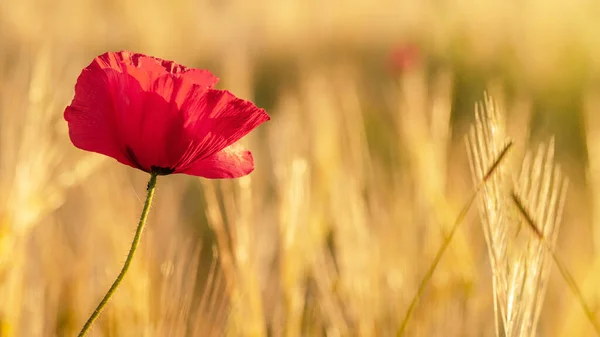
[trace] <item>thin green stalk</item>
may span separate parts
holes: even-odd
[[[154,195],[158,173],[152,172],[147,187],[147,196],[137,228],[134,237],[132,244],[124,264],[119,274],[104,297],[98,305],[92,314],[88,319],[78,335],[78,337],[84,337],[92,324],[97,318],[122,281],[129,268],[136,250],[139,245],[140,240],[148,215]]]
[[[415,308],[425,289],[432,277],[443,255],[450,244],[459,226],[463,221],[476,198],[479,192],[484,186],[487,181],[491,178],[503,159],[504,159],[509,150],[513,144],[511,140],[499,154],[494,162],[478,185],[457,217],[448,235],[446,236],[433,261],[419,285],[417,292],[411,302],[399,329],[396,336],[400,337],[403,336],[406,330],[410,318]]]

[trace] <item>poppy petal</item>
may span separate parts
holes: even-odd
[[[150,171],[153,166],[165,168],[172,168],[177,162],[185,146],[182,130],[184,117],[173,99],[181,87],[182,80],[167,74],[156,80],[150,91],[142,90],[139,86],[122,83],[125,99],[118,100],[116,109],[119,128],[119,133],[125,145],[135,155],[137,163],[146,171]]]
[[[113,97],[111,90],[111,83],[117,76],[113,76],[102,70],[85,69],[78,78],[75,88],[75,96],[72,102],[66,109],[64,113],[64,118],[68,122],[70,139],[75,146],[84,150],[100,153],[114,158],[120,162],[135,167],[137,166],[125,155],[120,145],[115,127]]]
[[[244,176],[250,173],[254,170],[254,162],[251,152],[238,144],[234,144],[202,160],[197,161],[181,173],[213,179],[232,178],[236,178]]]
[[[207,158],[236,142],[259,125],[270,119],[264,110],[257,107],[251,102],[237,98],[228,91],[210,89],[199,98],[192,90],[185,99],[181,108],[185,116],[184,130],[193,140],[193,151],[184,156],[178,165],[178,171],[184,170],[195,161]]]
[[[210,71],[201,69],[190,69],[180,74],[181,77],[187,81],[194,84],[208,88],[214,87],[218,82],[219,78],[213,75]]]
[[[153,84],[156,79],[165,74],[171,74],[185,79],[186,83],[193,84],[208,88],[212,88],[218,81],[217,77],[207,70],[188,68],[171,61],[166,60],[137,53],[133,53],[128,51],[120,51],[118,52],[107,52],[95,58],[88,68],[113,69],[120,72],[125,72],[135,77],[140,83],[143,88],[148,88]]]
[[[211,88],[212,84],[206,84],[209,83],[216,83],[216,79],[212,82],[196,83],[200,81],[209,81],[208,77],[204,74],[204,71],[200,71],[186,73],[188,76],[182,76],[167,74],[161,76],[154,79],[153,83],[148,90],[156,93],[162,96],[166,101],[175,103],[181,108],[187,98],[192,97],[198,98],[200,97]],[[188,77],[193,77],[195,77],[193,81]]]

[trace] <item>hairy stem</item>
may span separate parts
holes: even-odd
[[[121,283],[130,266],[136,250],[139,245],[140,240],[148,215],[154,195],[158,175],[156,172],[152,172],[147,187],[147,196],[137,228],[128,254],[124,264],[119,274],[105,295],[92,314],[88,319],[78,335],[80,337],[84,337],[92,324],[97,318],[118,287]]]

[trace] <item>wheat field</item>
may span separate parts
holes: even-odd
[[[160,177],[146,232],[126,279],[90,332],[91,336],[594,336],[600,316],[600,183],[600,4],[587,0],[478,1],[256,0],[82,0],[0,0],[0,337],[75,336],[122,266],[143,204],[147,175],[103,156],[80,151],[70,143],[63,111],[72,98],[77,74],[97,55],[110,50],[130,50],[172,60],[188,66],[209,69],[222,80],[218,85],[265,108],[273,119],[243,140],[254,154],[257,169],[245,178],[217,181],[182,175]],[[466,208],[474,191],[478,191],[472,207]]]

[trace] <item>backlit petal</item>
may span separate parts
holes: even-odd
[[[135,166],[124,153],[120,143],[115,123],[114,96],[112,90],[114,80],[120,76],[111,71],[85,69],[78,78],[75,88],[75,96],[71,104],[65,109],[64,118],[68,122],[70,139],[77,148],[103,154],[115,158],[120,162],[135,167]]]
[[[235,178],[244,176],[250,173],[254,170],[254,163],[251,153],[240,145],[234,144],[204,159],[195,162],[182,173],[214,179],[227,178]]]
[[[193,141],[193,151],[179,163],[177,170],[184,170],[195,161],[207,158],[234,143],[258,126],[270,118],[263,109],[258,108],[251,102],[237,98],[228,91],[211,89],[199,98],[192,92],[188,95],[181,108],[185,116],[185,123],[184,128],[186,133]]]
[[[152,166],[167,168],[173,168],[187,147],[188,141],[183,132],[184,118],[175,100],[180,90],[187,90],[182,79],[166,74],[157,79],[149,91],[131,92],[127,94],[129,101],[118,108],[122,127],[121,132],[128,145],[136,155],[137,160],[144,169],[150,170]]]
[[[107,52],[95,58],[88,68],[98,68],[103,69],[110,68],[122,72],[126,69],[129,74],[133,76],[141,82],[144,88],[144,84],[151,85],[157,78],[165,74],[172,74],[184,78],[189,84],[196,84],[207,88],[211,88],[218,82],[218,78],[213,75],[210,71],[185,67],[174,62],[137,53],[133,53],[128,51],[121,51],[117,52]]]

